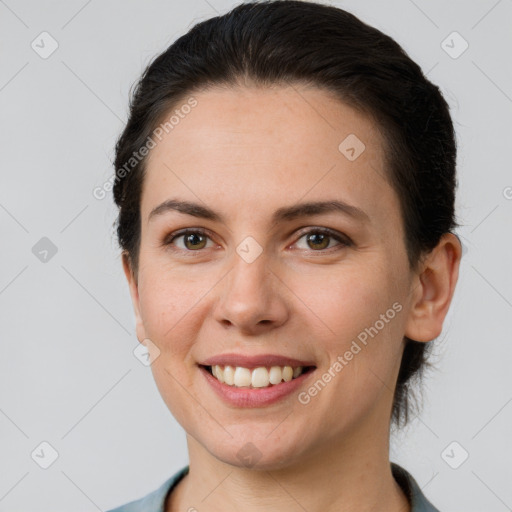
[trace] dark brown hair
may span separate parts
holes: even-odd
[[[117,227],[118,242],[137,276],[141,229],[140,206],[146,158],[130,160],[146,143],[165,115],[192,93],[213,86],[234,86],[250,82],[259,86],[307,84],[333,92],[339,99],[374,119],[385,140],[387,178],[398,195],[405,234],[405,244],[411,270],[418,270],[421,259],[437,245],[441,236],[456,227],[454,207],[456,182],[456,140],[448,106],[438,87],[429,81],[418,66],[393,39],[340,8],[306,1],[278,0],[248,2],[239,5],[227,13],[196,24],[147,66],[131,95],[129,119],[116,145],[114,166],[116,170],[113,193],[119,212]],[[407,423],[413,408],[410,398],[415,398],[411,384],[428,364],[431,344],[405,338],[406,343],[396,386],[391,418],[396,424]]]

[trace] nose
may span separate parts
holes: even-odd
[[[286,301],[286,287],[283,283],[270,268],[264,252],[257,259],[249,263],[236,254],[232,268],[220,285],[220,296],[215,308],[215,319],[226,328],[232,328],[244,334],[258,334],[275,328],[285,323],[289,315],[289,306]]]

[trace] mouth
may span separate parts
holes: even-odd
[[[227,365],[204,365],[200,364],[199,367],[210,374],[214,378],[221,383],[236,388],[269,388],[278,386],[296,379],[315,370],[316,366],[312,365],[304,366],[262,366],[251,368]]]

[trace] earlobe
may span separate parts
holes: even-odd
[[[140,310],[140,306],[138,288],[138,283],[133,271],[130,258],[128,252],[123,252],[122,259],[123,268],[129,287],[130,294],[132,301],[135,318],[135,323],[137,339],[141,342],[146,338],[144,326]]]
[[[444,320],[448,312],[458,278],[459,269],[462,252],[460,240],[453,233],[445,233],[436,247],[425,258],[420,275],[416,276],[412,284],[410,312],[406,327],[405,336],[416,341],[426,342],[434,340],[441,334]]]

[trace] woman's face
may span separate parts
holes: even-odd
[[[138,340],[150,339],[150,352],[155,358],[151,366],[157,386],[170,411],[191,437],[218,459],[233,465],[244,466],[242,454],[251,453],[260,467],[285,467],[349,442],[351,446],[387,435],[393,394],[403,347],[403,335],[411,335],[410,306],[415,298],[415,278],[409,271],[398,198],[385,178],[382,142],[375,123],[321,90],[292,87],[270,89],[244,88],[204,91],[194,95],[197,105],[187,111],[150,152],[141,201],[141,240],[137,287],[126,268],[137,318]],[[271,404],[248,407],[230,402],[218,394],[199,363],[226,353],[253,356],[272,354],[309,362],[317,368],[302,377],[299,387]],[[341,202],[353,208],[312,208],[293,215],[281,214],[305,203]],[[153,209],[170,200],[197,204],[196,215],[164,207],[152,215]],[[186,236],[172,235],[184,229],[202,232]],[[219,217],[201,215],[206,208]],[[269,390],[244,390],[255,394]]]

